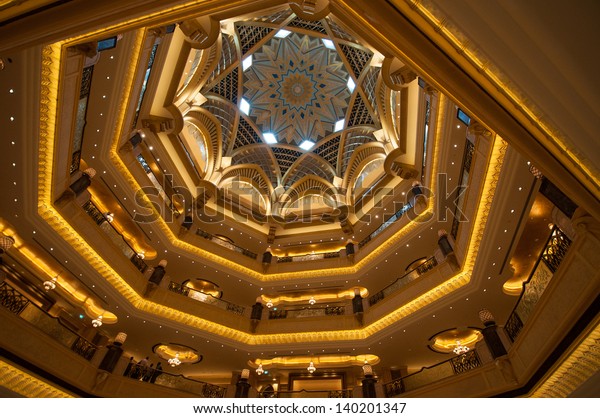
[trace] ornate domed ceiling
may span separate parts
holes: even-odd
[[[399,144],[396,132],[385,133],[379,116],[392,106],[377,101],[395,102],[393,95],[400,94],[384,86],[381,75],[382,55],[362,44],[329,15],[315,20],[304,20],[285,6],[271,15],[222,21],[213,42],[204,42],[201,49],[193,46],[187,58],[187,65],[179,83],[180,87],[176,103],[186,126],[180,137],[203,181],[208,181],[237,205],[251,210],[260,222],[274,218],[281,223],[296,221],[309,222],[339,213],[340,208],[350,206],[370,187],[385,176],[384,160]],[[391,108],[388,119],[399,119]],[[189,43],[192,36],[181,26]],[[201,25],[193,20],[188,27]]]

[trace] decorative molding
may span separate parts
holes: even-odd
[[[38,182],[38,211],[41,217],[112,286],[137,309],[175,321],[181,324],[250,345],[263,345],[287,343],[363,340],[455,291],[469,283],[487,220],[507,145],[502,139],[496,137],[484,181],[480,203],[476,211],[471,238],[467,249],[462,271],[430,290],[401,306],[385,316],[361,329],[255,335],[234,329],[142,298],[116,270],[87,243],[52,204],[51,196],[51,184],[54,148],[56,137],[56,106],[60,83],[60,52],[63,42],[45,46],[43,50]],[[348,267],[287,273],[264,274],[240,265],[226,258],[198,248],[178,239],[161,217],[156,225],[174,246],[195,255],[219,264],[224,268],[236,271],[260,282],[269,282],[308,278],[355,274],[368,266],[383,253],[398,245],[405,235],[411,233],[419,224],[431,218],[434,199],[429,199],[429,207],[406,227],[396,233],[353,266]],[[123,93],[117,114],[110,152],[110,159],[134,193],[141,187],[128,171],[118,152],[120,138],[127,134],[125,124],[125,115],[130,103],[138,59],[132,59],[123,76]],[[140,56],[145,30],[139,30],[132,49],[132,57]],[[442,125],[441,119],[436,130],[435,142],[440,145]],[[433,158],[435,172],[439,159],[439,153],[435,152]],[[445,97],[441,96],[439,109],[444,109]],[[430,185],[435,189],[435,174]],[[141,200],[149,200],[145,195]]]
[[[0,361],[0,386],[28,398],[73,398],[75,397],[43,381],[38,378],[27,373],[1,360]]]
[[[575,390],[594,375],[600,370],[600,325],[597,325],[579,345],[560,364],[529,396],[535,398],[549,397],[566,398]]]

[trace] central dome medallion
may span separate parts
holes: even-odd
[[[303,70],[296,69],[285,74],[278,83],[280,87],[276,90],[280,93],[280,98],[284,105],[288,106],[289,110],[306,110],[307,106],[311,106],[316,96],[317,91],[316,82],[312,79],[312,75]]]
[[[351,93],[348,88],[349,74],[336,50],[326,47],[321,38],[295,33],[283,38],[273,37],[252,55],[252,65],[244,73],[244,97],[251,105],[249,116],[263,131],[275,134],[280,142],[298,145],[308,138],[315,142],[334,132],[335,123],[344,118]]]

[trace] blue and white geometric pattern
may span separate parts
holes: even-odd
[[[293,33],[285,38],[272,38],[254,53],[252,66],[243,73],[243,96],[251,105],[250,116],[263,132],[275,133],[278,141],[298,145],[307,138],[315,142],[333,132],[334,126],[337,121],[344,118],[350,97],[350,93],[347,86],[348,74],[337,52],[325,47],[320,38],[298,33]]]

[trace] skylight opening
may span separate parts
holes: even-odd
[[[292,32],[288,30],[282,29],[280,29],[274,36],[278,38],[285,38],[291,34]]]
[[[349,77],[347,82],[347,86],[350,92],[352,93],[354,90],[356,86],[356,85],[352,77]]]
[[[334,128],[334,132],[337,132],[343,129],[345,123],[345,119],[341,119],[336,122]]]
[[[252,55],[250,55],[242,61],[242,65],[243,71],[245,71],[252,66]]]
[[[335,50],[335,46],[333,42],[329,39],[327,39],[323,38],[322,41],[325,47],[332,50]]]
[[[244,114],[249,115],[250,107],[250,103],[246,100],[243,98],[242,97],[239,108]]]
[[[263,135],[266,143],[269,144],[274,144],[278,142],[274,134],[272,133],[264,133]]]
[[[304,140],[299,146],[300,146],[300,148],[307,151],[311,149],[316,144],[312,141],[308,140]]]

